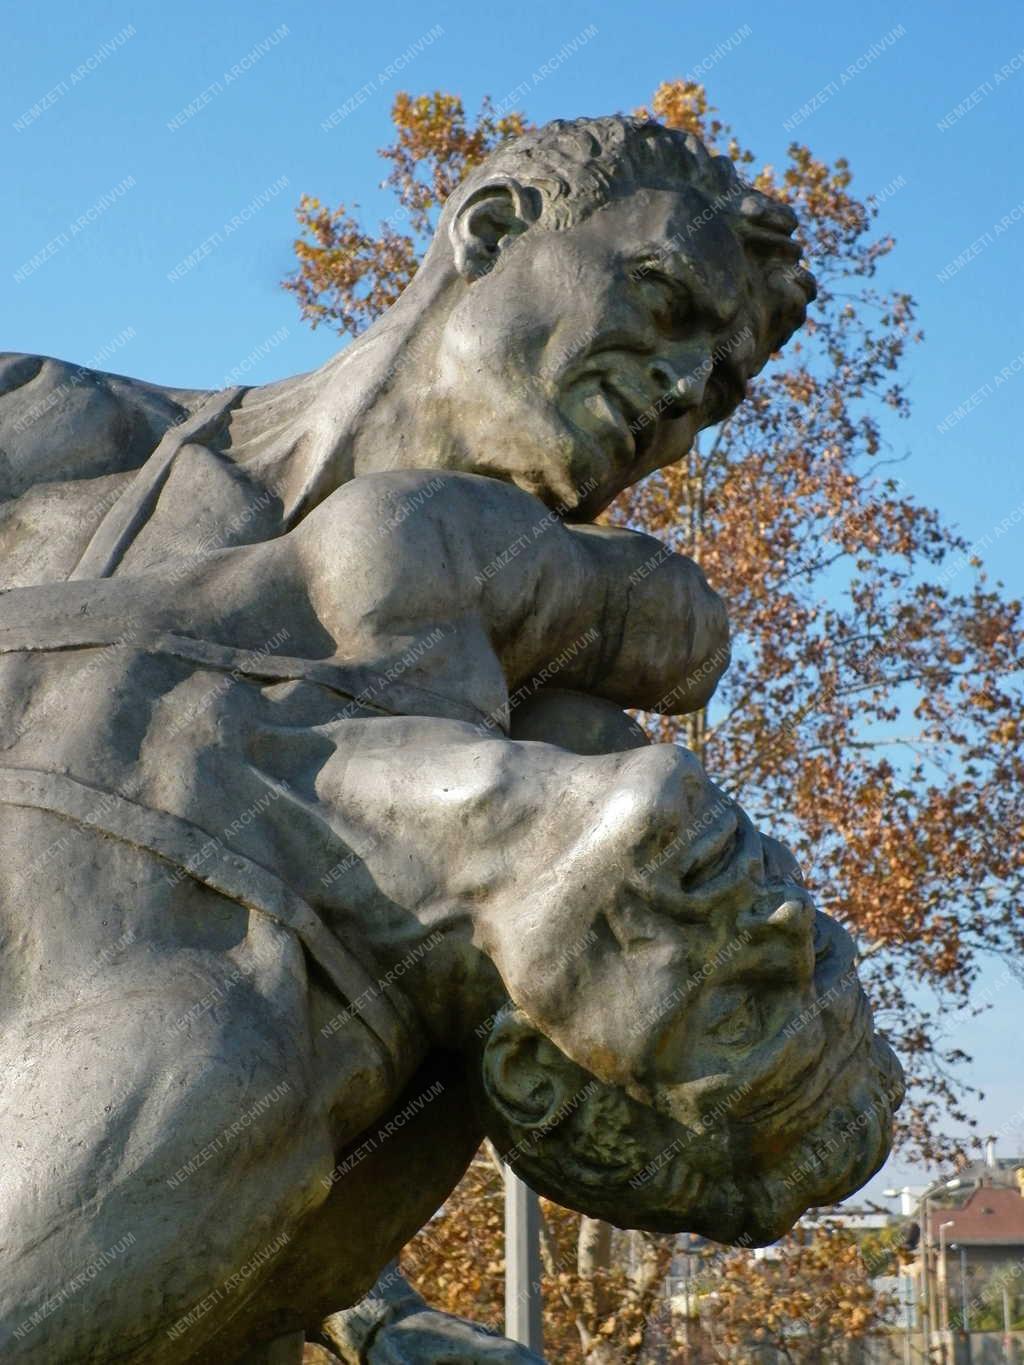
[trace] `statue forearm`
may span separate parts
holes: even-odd
[[[467,1365],[545,1365],[539,1356],[515,1342],[459,1317],[433,1310],[404,1278],[394,1261],[383,1272],[366,1298],[351,1308],[332,1315],[322,1323],[319,1335],[346,1365],[424,1365],[431,1361],[463,1362]]]
[[[695,564],[649,536],[617,528],[567,526],[530,496],[509,485],[464,475],[408,471],[360,478],[338,491],[301,526],[297,543],[319,616],[344,650],[358,642],[370,654],[422,634],[424,622],[449,625],[445,649],[452,656],[454,681],[486,675],[488,664],[475,640],[501,669],[509,693],[542,685],[550,673],[559,686],[579,689],[624,705],[678,714],[703,706],[729,661],[726,609]],[[426,662],[436,682],[444,671],[435,651]]]
[[[602,618],[606,631],[614,631],[618,644],[592,691],[625,707],[636,707],[666,714],[679,714],[695,710],[707,703],[729,662],[729,624],[724,602],[710,587],[697,563],[672,551],[652,537],[618,528],[576,525],[568,529],[592,567],[595,598],[603,598]]]
[[[471,1027],[499,1005],[491,963],[497,967],[508,995],[556,1031],[558,1015],[568,1004],[565,971],[590,979],[595,1005],[587,1055],[612,1057],[627,1070],[637,1061],[643,1037],[632,1024],[631,1009],[648,1003],[662,976],[676,984],[678,968],[665,958],[645,967],[646,947],[658,944],[665,920],[677,908],[679,872],[693,843],[710,828],[695,809],[717,798],[690,755],[668,744],[596,756],[576,755],[554,745],[482,737],[469,725],[412,717],[386,721],[349,722],[344,749],[325,766],[317,791],[337,812],[356,811],[363,831],[375,831],[363,858],[371,892],[393,924],[396,907],[425,925],[458,928],[462,957],[459,1018]],[[610,1013],[600,1005],[602,987],[625,992],[622,1009]],[[609,958],[602,947],[610,931],[619,937],[625,954]],[[331,891],[343,903],[350,892],[339,883]],[[601,982],[612,965],[623,979]],[[474,953],[489,969],[473,974]],[[557,968],[559,954],[567,955],[567,967]]]

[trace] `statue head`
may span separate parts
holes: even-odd
[[[553,122],[502,145],[458,187],[446,203],[432,246],[406,296],[421,299],[417,348],[396,361],[392,383],[403,385],[402,365],[417,391],[417,460],[511,480],[574,519],[591,520],[620,490],[686,454],[699,430],[723,420],[743,398],[746,382],[802,323],[815,283],[800,266],[793,211],[742,181],[729,158],[711,155],[697,138],[652,121],[618,116]]]
[[[835,921],[815,909],[794,860],[781,844],[758,833],[737,805],[707,781],[695,761],[680,757],[682,781],[670,794],[683,814],[669,840],[655,827],[614,879],[598,866],[579,896],[572,866],[561,865],[563,915],[547,937],[530,914],[529,899],[498,961],[513,1000],[481,1033],[478,1091],[482,1125],[532,1187],[589,1215],[655,1231],[693,1231],[724,1242],[767,1243],[782,1235],[808,1207],[835,1202],[865,1183],[889,1154],[892,1115],[903,1094],[901,1067],[877,1033],[857,973],[853,941]]]

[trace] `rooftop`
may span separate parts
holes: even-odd
[[[1024,1245],[1024,1199],[1016,1187],[988,1184],[975,1188],[959,1206],[942,1206],[933,1202],[931,1213],[931,1225],[933,1237],[940,1223],[951,1222],[952,1226],[946,1229],[946,1244],[958,1242],[966,1246],[976,1245]]]

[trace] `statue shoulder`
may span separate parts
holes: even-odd
[[[208,395],[203,391],[168,388],[47,357],[15,353],[0,353],[0,499],[17,497],[34,485],[91,479],[136,469],[143,463],[167,429],[186,418]]]

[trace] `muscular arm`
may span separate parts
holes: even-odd
[[[645,536],[623,530],[567,527],[532,497],[509,485],[472,475],[407,471],[356,479],[333,494],[289,536],[168,563],[159,573],[22,588],[4,596],[0,641],[9,647],[116,643],[128,636],[142,646],[161,631],[261,655],[271,652],[341,667],[356,700],[386,713],[485,718],[489,729],[508,728],[509,711],[546,687],[570,688],[614,703],[671,713],[692,710],[708,698],[729,657],[725,610],[696,565]]]
[[[550,682],[631,706],[673,714],[695,710],[707,701],[728,662],[728,626],[724,606],[694,563],[643,534],[612,528],[566,526],[535,499],[512,486],[473,475],[405,471],[357,479],[335,493],[294,532],[317,613],[336,637],[371,652],[384,639],[415,639],[429,622],[456,628],[443,648],[461,678],[486,669],[485,653],[497,656],[510,696]]]

